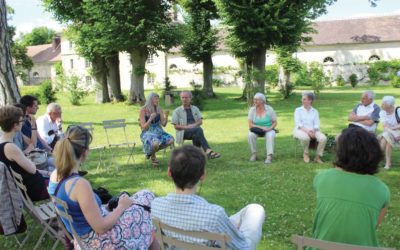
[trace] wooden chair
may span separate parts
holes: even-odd
[[[105,131],[107,140],[107,144],[108,148],[111,152],[111,162],[115,164],[115,152],[111,150],[114,146],[116,148],[123,147],[127,147],[129,152],[127,163],[129,163],[130,159],[134,160],[133,156],[134,150],[136,143],[132,141],[129,141],[126,132],[126,124],[125,119],[117,119],[113,120],[104,120],[103,123],[103,127]],[[123,133],[119,135],[120,136],[114,134],[111,138],[111,131],[109,130],[114,130],[114,131],[118,130]],[[118,167],[117,165],[117,169],[118,171]]]
[[[39,237],[34,247],[37,250],[46,234],[50,236],[51,238],[55,239],[55,243],[53,245],[52,249],[56,249],[57,246],[60,241],[62,242],[63,240],[56,230],[51,227],[52,224],[57,222],[55,210],[53,203],[49,201],[36,205],[31,200],[28,195],[26,186],[23,183],[22,176],[11,169],[15,183],[19,189],[20,194],[21,194],[24,205],[26,211],[37,223],[42,229],[41,235]]]
[[[99,151],[99,157],[97,165],[97,170],[99,169],[102,164],[104,168],[105,166],[104,155],[105,154],[106,146],[104,145],[91,145],[90,148],[91,151]],[[87,129],[88,129],[93,138],[94,138],[94,129],[93,122],[86,122],[77,124],[75,124]]]
[[[55,209],[59,222],[62,226],[64,232],[71,241],[73,239],[80,248],[80,249],[84,250],[85,249],[83,245],[79,236],[72,225],[73,220],[71,216],[66,212],[68,209],[68,205],[62,200],[54,196],[50,196],[53,201],[55,206]],[[68,224],[68,225],[71,229],[72,233],[72,235],[68,232],[62,219],[66,220]],[[62,209],[59,208],[61,207]]]
[[[210,250],[217,249],[222,250],[227,249],[227,244],[230,240],[229,236],[224,234],[207,232],[191,231],[187,231],[183,230],[167,225],[163,223],[157,218],[153,218],[152,221],[153,224],[156,229],[155,234],[157,240],[159,241],[161,250],[167,249],[166,246],[172,247],[173,246],[179,249],[192,250]],[[208,241],[213,242],[217,241],[220,246],[209,246],[183,241],[171,236],[165,234],[166,231],[170,232],[171,234],[194,238],[200,240]]]
[[[302,250],[306,247],[314,247],[323,250],[395,250],[395,248],[376,247],[360,246],[341,243],[329,241],[320,240],[302,236],[297,235],[293,235],[292,238],[292,242],[297,245],[297,250]]]

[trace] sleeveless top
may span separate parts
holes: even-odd
[[[29,173],[20,166],[19,166],[17,162],[8,160],[6,156],[5,155],[5,151],[4,149],[6,144],[11,142],[5,142],[0,144],[0,161],[2,161],[6,166],[10,167],[16,172],[21,175],[23,180],[23,184],[26,186],[28,195],[32,201],[38,201],[43,199],[43,192],[45,192],[46,188],[45,180],[41,174],[37,171],[33,174]]]
[[[157,113],[156,117],[151,121],[152,126],[154,124],[158,124],[160,121],[160,113]],[[145,114],[145,120],[147,123],[148,119],[149,121],[150,115]]]
[[[79,236],[82,236],[92,231],[92,229],[89,224],[85,218],[78,202],[70,199],[69,197],[74,188],[76,183],[81,177],[77,175],[71,175],[66,179],[73,179],[70,189],[68,193],[66,193],[65,186],[66,180],[62,182],[57,194],[56,197],[66,202],[68,206],[68,210],[67,213],[73,218],[72,226]],[[69,223],[65,218],[61,218],[67,230],[72,234],[72,231]],[[93,193],[95,197],[97,205],[100,207],[101,205],[101,201],[99,197],[94,193]],[[62,212],[64,210],[59,204],[58,207]]]

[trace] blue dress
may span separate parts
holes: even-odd
[[[153,144],[155,143],[159,144],[159,149],[162,148],[166,147],[168,143],[172,138],[173,141],[173,137],[169,134],[165,132],[162,128],[161,124],[160,113],[157,114],[157,115],[152,121],[148,129],[146,130],[142,130],[140,137],[143,144],[143,148],[144,152],[149,158],[152,153],[153,149]],[[146,115],[145,116],[145,121],[147,122],[150,116]]]

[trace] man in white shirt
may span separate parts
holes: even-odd
[[[358,126],[356,127],[361,127],[365,129],[370,132],[375,133],[376,128],[379,121],[380,107],[374,103],[375,93],[372,91],[368,90],[364,91],[361,97],[361,103],[356,105],[356,107],[349,113],[348,120],[350,122],[349,127]]]
[[[62,113],[61,106],[56,103],[50,103],[47,107],[47,113],[43,115],[37,119],[37,127],[39,135],[42,137],[51,148],[54,148],[55,144],[59,138],[63,138],[64,134],[62,130],[61,117]]]

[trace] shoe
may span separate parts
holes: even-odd
[[[390,168],[390,165],[386,165],[385,163],[384,169],[386,170],[390,170],[391,166]]]
[[[151,163],[153,166],[157,166],[161,163],[155,158],[157,157],[152,157],[151,159]]]
[[[268,158],[265,160],[265,164],[271,164],[272,163],[272,159]]]
[[[84,176],[88,174],[88,171],[81,170],[83,171],[79,170],[78,173],[80,176]]]
[[[257,157],[256,154],[252,154],[250,158],[250,161],[253,161],[251,162],[256,161]]]
[[[215,159],[220,157],[222,156],[218,153],[211,150],[207,155],[208,159]]]
[[[314,159],[314,163],[315,162],[319,164],[323,164],[324,163],[320,157],[317,157]]]
[[[309,163],[310,161],[309,155],[307,154],[303,154],[303,159],[305,163]]]

